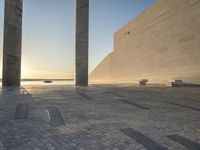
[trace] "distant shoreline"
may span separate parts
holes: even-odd
[[[23,79],[20,81],[43,81],[47,80],[54,81],[74,81],[74,79]],[[2,80],[3,79],[0,79],[0,83]]]

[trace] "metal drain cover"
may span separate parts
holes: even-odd
[[[173,134],[175,135],[171,135],[167,136],[168,138],[177,142],[185,146],[190,149],[195,150],[200,150],[200,144],[185,138],[186,137],[179,136],[181,135]]]
[[[145,110],[150,110],[150,108],[148,108],[136,103],[123,99],[120,99],[118,100],[126,104],[131,105],[137,108]]]
[[[0,140],[0,150],[5,150],[5,149],[2,142]]]
[[[142,145],[149,150],[167,150],[167,148],[153,141],[153,140],[139,132],[131,128],[126,128],[124,129],[120,129],[120,130],[124,135],[128,136],[133,139],[138,143]]]
[[[17,105],[14,118],[17,119],[28,119],[28,103],[21,103],[17,104]]]
[[[59,126],[64,125],[64,120],[58,108],[54,107],[49,107],[47,108],[48,116],[49,120],[51,125],[54,126]]]

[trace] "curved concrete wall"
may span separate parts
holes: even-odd
[[[90,75],[90,83],[130,83],[137,82],[143,78],[147,79],[152,83],[166,83],[172,80],[179,79],[185,82],[196,83],[200,83],[200,10],[200,0],[159,0],[152,6],[143,12],[135,19],[131,21],[117,32],[115,33],[114,46],[114,52],[108,55],[96,68]]]

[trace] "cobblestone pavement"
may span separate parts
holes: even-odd
[[[1,89],[0,102],[0,150],[143,150],[147,149],[152,150],[185,150],[190,149],[199,150],[200,138],[200,88],[193,88],[147,87],[111,86],[92,86],[88,87],[58,86],[26,86],[22,88],[13,88],[15,87]]]

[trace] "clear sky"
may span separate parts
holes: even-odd
[[[74,69],[75,33],[75,0],[24,0],[23,30],[22,69],[22,78],[73,78],[74,73]],[[103,58],[113,50],[113,37],[114,33],[129,21],[155,2],[157,0],[90,0],[90,36],[89,59],[89,70],[90,72],[101,62]],[[3,27],[4,5],[4,0],[0,0],[0,61],[0,71],[2,67],[3,35]]]

